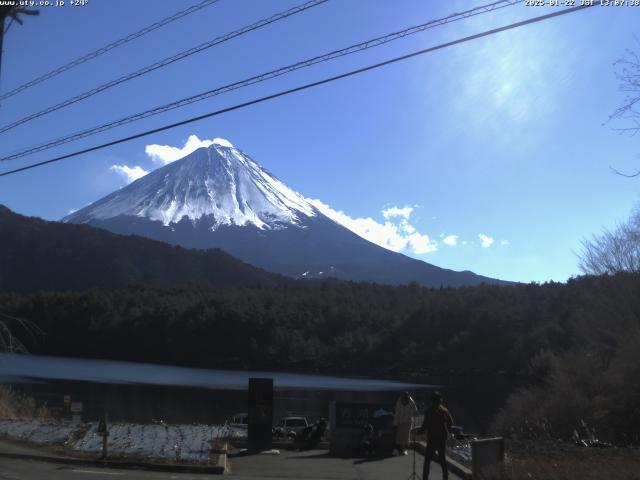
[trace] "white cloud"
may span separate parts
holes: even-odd
[[[509,240],[503,239],[502,241],[501,239],[500,245],[502,246],[506,246],[510,245],[510,244]]]
[[[224,147],[235,148],[229,141],[222,138],[207,139],[201,140],[195,135],[190,135],[182,148],[174,147],[167,145],[161,145],[155,144],[147,145],[145,149],[146,154],[150,157],[153,162],[162,166],[184,157],[201,147],[208,147],[213,144],[216,144]],[[130,167],[125,165],[112,165],[110,170],[120,175],[126,179],[127,183],[131,183],[150,172],[139,166]]]
[[[402,221],[400,225],[401,229],[406,233],[408,234],[412,234],[416,232],[416,231],[415,227],[414,227],[406,221]]]
[[[216,144],[224,147],[231,148],[235,148],[233,144],[229,141],[223,138],[217,137],[212,140],[212,144]]]
[[[139,166],[130,167],[126,165],[113,165],[108,168],[112,171],[115,172],[126,179],[127,183],[130,183],[144,176],[149,173],[148,171]]]
[[[233,148],[233,146],[229,141],[222,138],[215,138],[211,140],[207,139],[199,139],[197,135],[190,135],[185,143],[184,147],[180,148],[167,145],[161,145],[155,144],[147,145],[145,149],[146,154],[155,162],[164,165],[180,159],[201,147],[208,147],[213,144],[216,144],[225,147]]]
[[[413,207],[406,206],[402,208],[398,207],[391,207],[382,211],[382,214],[385,219],[389,219],[395,217],[400,217],[405,219],[409,218],[413,210]]]
[[[369,217],[365,218],[352,218],[342,211],[337,211],[321,201],[313,199],[306,199],[328,217],[352,231],[363,238],[382,247],[396,252],[405,251],[421,254],[437,251],[437,242],[431,240],[428,235],[419,233],[408,221],[412,208],[408,207],[403,208],[393,207],[382,211],[382,214],[387,220],[383,224]],[[398,217],[402,218],[395,222],[388,219]]]
[[[417,254],[421,254],[433,252],[437,250],[437,242],[431,240],[428,235],[424,234],[414,233],[407,237],[407,248]]]
[[[494,243],[495,239],[484,234],[479,234],[478,237],[480,239],[480,243],[483,248],[488,248]]]
[[[450,234],[452,235],[448,235],[443,238],[443,243],[449,246],[456,246],[458,242],[459,238],[459,236],[458,235],[454,235]]]

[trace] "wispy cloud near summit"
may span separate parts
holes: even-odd
[[[384,248],[398,252],[404,251],[419,254],[431,253],[437,250],[438,244],[426,234],[421,233],[408,221],[414,207],[391,207],[381,211],[382,216],[386,219],[383,224],[370,217],[360,218],[353,218],[342,211],[336,211],[328,205],[317,199],[306,199],[325,215],[363,238]]]
[[[382,214],[385,219],[389,219],[395,217],[400,217],[408,220],[413,210],[413,207],[406,206],[401,208],[395,206],[382,210]]]
[[[132,182],[148,174],[149,172],[143,168],[139,166],[130,167],[126,165],[113,165],[108,168],[122,177],[126,180],[127,184]]]
[[[146,146],[145,153],[157,164],[164,165],[180,159],[201,147],[208,147],[214,144],[232,148],[233,146],[228,140],[220,138],[208,139],[201,139],[196,135],[190,135],[182,148],[166,145],[152,144]]]

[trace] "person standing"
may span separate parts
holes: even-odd
[[[413,418],[417,413],[417,408],[415,403],[408,392],[404,392],[396,402],[394,416],[394,424],[396,427],[396,447],[400,455],[408,455],[407,449],[409,445],[410,438],[409,438],[413,423]]]
[[[426,433],[427,442],[423,470],[423,480],[428,480],[431,461],[437,451],[442,469],[442,479],[448,480],[448,469],[446,461],[446,443],[450,428],[453,424],[453,419],[449,411],[442,403],[442,396],[437,392],[433,392],[431,399],[431,404],[425,412],[422,426],[415,430],[418,434]]]

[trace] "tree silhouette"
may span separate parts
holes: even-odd
[[[612,274],[620,272],[640,272],[640,206],[637,206],[633,211],[628,221],[619,225],[614,230],[607,230],[599,235],[595,235],[592,239],[583,241],[583,250],[580,256],[580,268],[584,273],[593,275]]]

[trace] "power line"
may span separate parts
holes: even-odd
[[[428,22],[353,45],[305,60],[220,87],[210,90],[116,120],[47,142],[0,158],[0,161],[12,160],[52,148],[152,116],[235,90],[266,81],[292,72],[299,69],[308,67],[385,44],[435,27],[499,9],[520,3],[521,0],[500,0],[495,2]]]
[[[136,71],[125,75],[77,95],[45,109],[22,118],[10,124],[0,127],[0,133],[3,133],[25,123],[53,112],[102,92],[113,87],[161,68],[222,43],[281,20],[327,2],[329,0],[310,0],[305,3],[263,19],[214,39],[154,63]]]
[[[107,45],[89,53],[55,69],[38,77],[15,88],[6,93],[0,95],[0,101],[13,96],[29,88],[52,78],[60,74],[125,44],[166,25],[186,16],[216,3],[221,0],[203,0],[203,1],[152,24],[138,31],[121,38]],[[9,30],[10,25],[6,28],[5,32]]]
[[[157,133],[198,121],[271,100],[294,93],[353,76],[414,57],[502,32],[535,23],[595,6],[594,3],[564,9],[551,13],[507,25],[417,51],[401,56],[334,76],[262,97],[219,110],[153,129],[67,154],[44,161],[0,173],[0,177],[6,176],[56,162],[83,154],[95,151]]]

